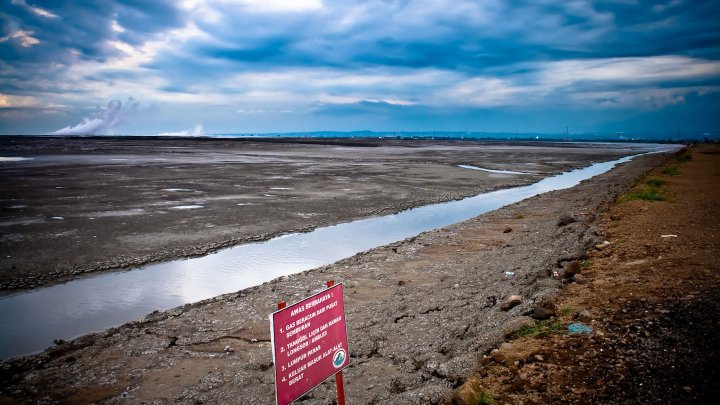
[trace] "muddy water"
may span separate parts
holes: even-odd
[[[296,273],[328,264],[374,247],[398,241],[426,231],[456,223],[544,192],[572,187],[581,181],[605,172],[618,164],[629,161],[632,156],[613,161],[601,163],[544,179],[532,185],[490,192],[462,200],[419,207],[388,216],[370,218],[318,229],[308,233],[286,235],[265,242],[242,245],[202,257],[150,265],[134,270],[98,275],[24,293],[7,296],[0,299],[0,359],[39,351],[52,344],[54,338],[70,339],[89,332],[102,330],[143,316],[155,310],[163,310],[257,285],[281,276]]]

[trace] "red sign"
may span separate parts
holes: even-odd
[[[349,364],[349,351],[347,341],[343,294],[343,284],[338,284],[321,292],[278,311],[270,315],[273,356],[275,370],[276,402],[281,405],[290,403],[341,370]]]

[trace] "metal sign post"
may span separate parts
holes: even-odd
[[[273,357],[275,368],[276,404],[286,405],[297,399],[328,378],[335,375],[339,405],[345,405],[343,378],[341,370],[349,364],[349,351],[347,341],[343,294],[343,285],[329,281],[325,290],[289,306],[284,302],[278,303],[278,311],[270,315],[271,334]]]

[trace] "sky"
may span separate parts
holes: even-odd
[[[0,134],[168,134],[185,135],[317,131],[455,131],[565,133],[645,133],[664,137],[675,134],[720,135],[720,1],[558,0],[497,1],[437,0],[126,0],[122,1],[0,0]]]

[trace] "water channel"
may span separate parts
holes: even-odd
[[[257,285],[284,275],[292,274],[325,265],[375,247],[402,240],[420,233],[459,222],[545,192],[572,187],[581,181],[606,172],[618,164],[629,161],[634,155],[616,160],[595,164],[541,180],[531,185],[494,191],[461,200],[419,207],[391,215],[369,218],[316,229],[308,233],[286,235],[263,242],[235,246],[206,256],[154,264],[131,270],[98,275],[0,298],[0,360],[40,351],[52,344],[54,338],[70,339],[90,332],[103,330],[141,317],[155,310],[164,310]]]

